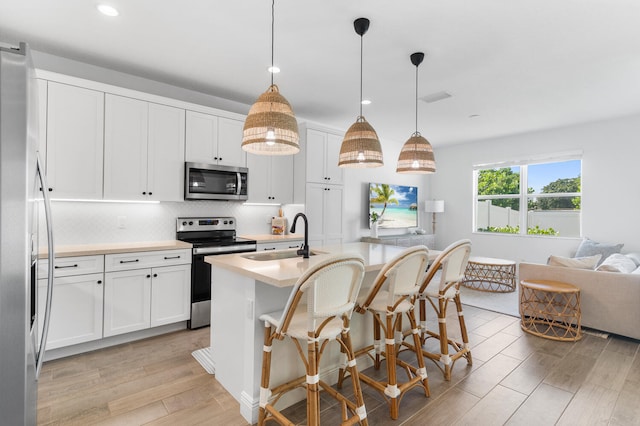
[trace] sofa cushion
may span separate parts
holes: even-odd
[[[612,244],[600,243],[592,240],[586,237],[581,243],[575,255],[576,258],[583,257],[591,256],[599,254],[602,256],[598,265],[601,263],[612,254],[620,252],[624,244]]]
[[[600,253],[596,255],[583,257],[569,258],[558,256],[551,255],[548,259],[547,264],[553,266],[560,266],[572,268],[584,269],[588,269],[592,270],[595,269],[601,257]]]
[[[596,269],[598,271],[616,272],[625,273],[629,273],[633,272],[636,268],[635,262],[623,254],[615,253],[605,259]]]

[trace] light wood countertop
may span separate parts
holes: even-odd
[[[304,234],[288,234],[284,235],[262,234],[250,234],[248,235],[239,235],[239,237],[257,241],[257,243],[282,242],[293,240],[304,240]]]
[[[324,246],[316,248],[312,247],[310,251],[318,253],[305,260],[300,256],[285,259],[262,261],[253,260],[246,257],[253,254],[249,253],[209,256],[205,257],[205,261],[210,264],[277,287],[288,287],[293,286],[302,273],[310,267],[331,256],[346,253],[360,254],[365,260],[365,268],[366,272],[380,270],[384,264],[403,251],[405,247],[357,242],[338,245]],[[430,258],[434,259],[439,252],[430,250]],[[278,252],[296,252],[292,250],[279,250]]]
[[[166,241],[139,242],[119,243],[92,244],[80,245],[64,245],[55,247],[55,254],[56,258],[65,257],[110,254],[136,252],[181,249],[192,249],[192,244],[176,240],[170,240]],[[43,258],[47,256],[47,251],[45,246],[39,253],[39,257]]]

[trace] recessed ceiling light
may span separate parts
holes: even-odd
[[[270,73],[276,74],[280,72],[280,68],[276,66],[271,66],[267,68]]]
[[[368,99],[363,99],[361,102],[362,105],[368,105],[372,103],[372,101]]]
[[[472,114],[467,118],[474,118],[479,117],[479,114]]]
[[[103,14],[107,16],[114,17],[119,15],[119,14],[118,10],[111,6],[104,4],[99,4],[97,7],[99,11]]]

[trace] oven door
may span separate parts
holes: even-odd
[[[195,163],[187,162],[185,166],[185,200],[247,200],[248,196],[247,186],[248,174],[248,169],[240,167],[222,166],[200,163]]]
[[[210,325],[211,311],[211,284],[212,280],[211,271],[211,265],[204,261],[204,257],[213,255],[228,254],[234,252],[256,252],[256,244],[247,244],[230,247],[210,247],[194,249],[194,253],[192,257],[191,301],[191,318],[187,325],[191,329],[199,328]]]

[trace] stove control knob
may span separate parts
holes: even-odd
[[[231,220],[230,219],[229,224],[233,224],[233,220]]]
[[[184,220],[182,223],[183,226],[186,226],[187,224],[186,220],[185,222]]]
[[[226,219],[223,223],[226,225],[227,223],[228,225],[228,221]]]
[[[189,221],[189,225],[193,225],[193,221]]]

